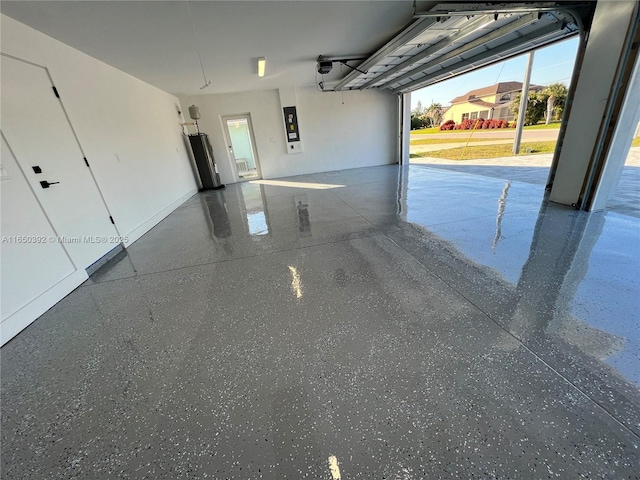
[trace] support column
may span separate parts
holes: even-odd
[[[613,190],[617,185],[623,170],[635,132],[640,120],[640,58],[637,51],[638,47],[636,43],[635,64],[628,80],[629,87],[618,116],[617,127],[613,136],[602,170],[599,174],[591,204],[587,205],[587,210],[596,211],[604,209]]]
[[[406,93],[401,95],[400,120],[401,135],[400,142],[400,155],[399,163],[402,165],[409,165],[410,159],[410,143],[411,121],[411,93]]]
[[[566,131],[558,160],[550,197],[551,201],[583,208],[590,202],[586,195],[596,164],[603,163],[607,152],[603,152],[603,144],[618,95],[626,93],[620,91],[619,81],[630,51],[638,20],[638,3],[633,0],[599,0],[596,8],[586,44],[586,49],[575,91],[575,96],[567,122]],[[629,88],[627,83],[623,88]]]

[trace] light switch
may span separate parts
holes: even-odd
[[[287,153],[291,154],[295,154],[302,153],[302,145],[300,141],[295,141],[297,142],[291,142],[287,143]]]

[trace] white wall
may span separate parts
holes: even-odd
[[[119,235],[129,237],[126,245],[133,242],[198,190],[180,125],[179,102],[176,98],[5,16],[0,14],[1,53],[45,67],[52,77],[84,153],[87,157],[111,215],[115,218]],[[84,268],[105,253],[101,250],[92,253],[77,266],[63,245],[47,241],[46,244],[11,243],[2,245],[2,299],[2,317],[0,327],[0,344],[6,342],[71,291],[87,278]],[[29,182],[17,165],[3,140],[1,189],[2,199],[2,235],[34,235],[40,238],[51,238],[57,226],[42,207]],[[62,143],[53,139],[46,144],[51,150],[48,167],[65,169]],[[92,223],[75,219],[71,225],[87,236],[99,235]],[[19,116],[14,110],[3,112],[4,127],[20,125]],[[51,97],[39,97],[29,111],[40,111],[48,118],[45,99],[54,98],[51,91]],[[17,160],[29,164],[28,149],[23,149]],[[78,204],[87,205],[86,197],[79,191],[75,193]],[[111,226],[100,202],[102,222]],[[9,62],[19,63],[2,55],[0,62],[5,65]],[[34,265],[38,266],[39,274],[34,274]],[[13,134],[24,131],[22,127]]]
[[[202,117],[199,122],[200,130],[210,136],[222,183],[232,183],[234,178],[223,134],[222,116],[234,114],[251,114],[260,165],[264,179],[311,173],[396,163],[397,99],[395,95],[373,90],[338,93],[318,91],[314,88],[297,88],[296,92],[298,117],[303,153],[287,154],[283,114],[278,90],[180,97],[184,112],[192,104],[198,105]]]
[[[195,192],[197,188],[181,130],[177,98],[47,36],[8,17],[1,15],[1,52],[47,67],[60,94],[63,103],[121,235],[130,237],[130,243],[142,235]]]

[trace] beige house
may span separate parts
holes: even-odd
[[[488,119],[498,119],[510,121],[514,120],[514,115],[510,107],[516,96],[522,89],[522,82],[502,82],[491,86],[472,90],[463,95],[454,98],[451,102],[451,106],[443,116],[443,121],[452,120],[457,123],[461,123],[465,119],[475,119],[479,118]],[[540,92],[544,87],[536,85],[530,85],[530,92]]]

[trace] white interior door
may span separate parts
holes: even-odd
[[[253,180],[261,178],[261,173],[256,149],[250,115],[246,114],[239,115],[227,116],[222,118],[224,134],[230,163],[235,176],[235,181],[242,181]]]
[[[84,269],[100,258],[115,246],[118,233],[111,222],[109,213],[89,168],[85,163],[83,155],[60,101],[56,96],[48,73],[44,68],[23,62],[3,55],[1,61],[2,90],[2,108],[1,112],[2,130],[28,182],[57,233],[65,239],[65,246],[77,268]],[[43,188],[41,182],[50,182],[49,188]],[[13,205],[12,208],[19,210],[21,205]]]
[[[2,239],[0,249],[1,343],[6,342],[88,277],[83,269],[78,271],[65,250],[64,245],[56,241],[57,233],[49,222],[20,168],[3,135],[1,145],[0,203],[1,207],[0,224]]]

